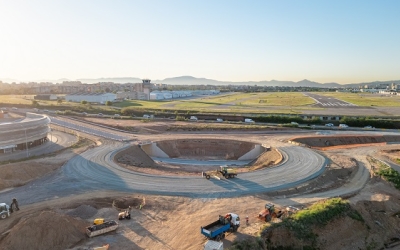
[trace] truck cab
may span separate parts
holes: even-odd
[[[10,216],[10,207],[5,203],[0,203],[0,217],[1,219],[5,219]]]

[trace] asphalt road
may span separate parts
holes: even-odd
[[[52,153],[62,149],[68,147],[77,142],[78,138],[74,135],[68,134],[53,130],[48,136],[49,140],[43,144],[26,150],[19,150],[12,153],[4,154],[0,154],[0,162],[4,161],[15,160],[19,160],[27,157],[36,156]]]
[[[346,108],[352,108],[357,107],[357,105],[347,102],[331,97],[321,95],[310,93],[305,93],[303,94],[313,99],[316,103],[314,106],[316,106],[326,108],[339,108],[337,107]]]

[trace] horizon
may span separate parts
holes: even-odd
[[[165,2],[160,0],[134,1],[123,0],[116,2],[88,0],[83,2],[76,0],[60,2],[40,0],[34,2],[18,0],[0,2],[0,8],[5,11],[0,17],[0,25],[4,38],[0,43],[0,79],[14,79],[19,82],[40,81],[48,79],[81,79],[124,78],[103,76],[137,75],[139,79],[149,78],[159,80],[175,76],[192,76],[225,82],[270,81],[290,81],[297,82],[307,79],[312,82],[345,84],[381,81],[395,81],[400,78],[400,47],[396,44],[400,39],[400,34],[395,31],[400,24],[396,11],[400,8],[400,1],[388,0],[383,3],[375,1],[320,1],[300,2],[292,0],[282,1],[253,1],[246,3],[239,1],[179,1]]]
[[[289,82],[298,83],[304,81],[314,82],[320,84],[337,84],[341,85],[354,84],[368,84],[377,82],[396,82],[400,81],[400,80],[387,80],[383,81],[379,80],[367,82],[356,82],[348,83],[326,82],[319,82],[308,79],[304,79],[296,81],[282,80],[273,79],[269,80],[253,81],[254,80],[242,81],[222,81],[220,80],[201,77],[197,77],[186,75],[183,76],[169,77],[162,79],[157,79],[153,80],[149,78],[129,77],[107,77],[91,78],[87,78],[69,79],[65,78],[53,79],[54,80],[49,79],[39,80],[19,81],[16,79],[8,79],[14,81],[10,82],[2,81],[6,78],[0,78],[0,82],[6,83],[10,84],[14,82],[17,84],[24,83],[36,82],[37,83],[50,82],[54,84],[58,83],[62,83],[62,81],[68,81],[97,80],[106,79],[104,80],[113,79],[124,79],[128,78],[141,79],[141,80],[146,79],[150,79],[154,83],[160,82],[170,79],[188,77],[193,78],[199,80],[204,80],[217,81],[222,83],[253,83],[270,82],[274,81],[281,82]],[[93,84],[95,83],[90,83],[80,82],[83,84]]]

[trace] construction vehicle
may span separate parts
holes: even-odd
[[[204,250],[223,250],[223,242],[220,242],[209,240],[204,244]]]
[[[86,234],[90,237],[92,237],[107,233],[115,230],[118,228],[118,224],[116,221],[112,220],[110,221],[105,221],[104,223],[97,225],[93,225],[86,228]]]
[[[259,212],[261,213],[258,214],[258,218],[267,222],[269,222],[273,219],[271,218],[281,218],[281,217],[284,213],[285,212],[281,210],[275,211],[275,207],[274,204],[270,203],[268,203],[265,205],[265,209]]]
[[[233,213],[228,213],[224,216],[219,215],[219,219],[216,221],[203,227],[201,227],[201,233],[205,236],[210,240],[220,241],[221,240],[225,238],[225,233],[230,231],[231,232],[236,232],[238,229],[240,225],[240,219],[238,215]]]
[[[129,208],[122,212],[121,211],[118,215],[118,218],[119,220],[128,219],[128,220],[131,219],[131,214],[130,212],[131,208],[129,205]]]
[[[104,223],[105,219],[104,221],[104,218],[97,218],[95,219],[93,224],[95,225],[99,225]]]
[[[237,175],[236,169],[232,168],[230,168],[227,166],[220,166],[220,169],[215,170],[217,171],[202,172],[202,176],[206,178],[206,179],[210,179],[210,177],[217,178],[215,179],[220,179],[220,177],[221,175],[227,179],[236,177]]]
[[[5,219],[10,216],[10,207],[5,203],[0,203],[0,217],[1,219]]]
[[[276,211],[274,204],[270,203],[267,203],[264,210],[260,211],[259,215],[258,213],[258,218],[267,222],[269,222],[274,218],[279,218],[281,219],[286,218],[300,210],[301,209],[291,206],[286,207],[284,210],[278,210]]]

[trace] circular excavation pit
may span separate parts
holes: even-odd
[[[257,159],[260,155],[266,151],[265,147],[259,144],[236,140],[204,139],[178,139],[176,140],[165,140],[161,141],[144,143],[140,145],[141,149],[156,162],[162,163],[183,165],[210,166],[228,165],[233,166],[240,166],[247,165]]]

